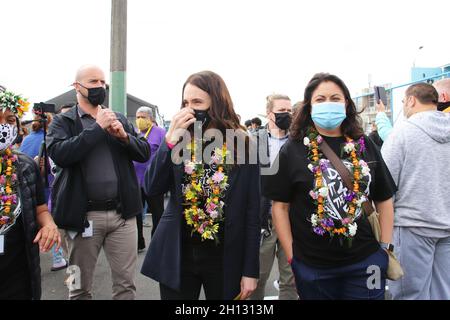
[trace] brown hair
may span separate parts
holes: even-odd
[[[190,75],[183,86],[181,107],[184,107],[183,97],[185,88],[187,84],[193,85],[208,93],[211,99],[211,105],[208,111],[211,120],[208,128],[214,128],[220,130],[224,135],[226,129],[241,129],[245,131],[247,129],[240,125],[240,122],[238,117],[234,110],[233,102],[227,87],[223,79],[217,74],[211,71],[204,71]]]
[[[210,129],[218,129],[226,138],[226,129],[233,129],[237,131],[236,137],[234,139],[234,153],[235,159],[241,158],[237,154],[238,148],[236,148],[237,143],[237,139],[242,139],[245,144],[245,158],[248,159],[249,155],[249,137],[245,128],[240,124],[240,120],[235,112],[231,97],[227,87],[223,79],[217,74],[211,71],[203,71],[190,75],[183,86],[181,108],[185,107],[184,102],[184,91],[187,84],[193,85],[208,93],[211,99],[211,105],[207,112],[211,119],[211,120],[208,126],[205,130]]]
[[[425,104],[432,104],[436,105],[438,102],[439,96],[437,91],[432,85],[425,83],[419,83],[412,85],[407,89],[405,93],[406,97],[414,96],[420,103]]]
[[[298,140],[303,138],[308,127],[314,126],[311,116],[311,108],[312,110],[311,102],[313,93],[322,82],[332,82],[339,86],[343,93],[346,100],[346,119],[342,122],[341,127],[342,133],[354,139],[360,138],[364,133],[361,124],[362,122],[358,112],[347,87],[341,79],[334,75],[327,73],[318,73],[310,80],[304,92],[303,106],[295,114],[290,130],[292,138]]]

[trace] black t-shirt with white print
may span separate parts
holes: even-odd
[[[0,255],[0,300],[27,300],[32,298],[31,287],[31,281],[26,248],[26,239],[23,218],[23,214],[33,214],[29,212],[21,212],[16,218],[14,224],[3,234],[4,238],[4,253]],[[38,206],[46,203],[44,186],[41,179],[36,179],[36,198],[32,201]],[[41,177],[37,166],[35,166],[36,176]]]
[[[265,196],[275,201],[290,203],[289,215],[293,239],[293,253],[295,258],[310,266],[320,268],[332,268],[350,265],[363,260],[378,250],[379,245],[374,236],[366,216],[359,210],[355,213],[357,226],[356,234],[350,247],[346,243],[342,245],[337,237],[332,239],[329,235],[320,236],[314,233],[311,223],[311,215],[316,212],[316,207],[309,193],[313,189],[314,181],[314,175],[307,166],[311,163],[308,157],[308,150],[302,141],[290,139],[282,148],[279,155],[279,170],[277,174],[270,176],[263,176],[265,186],[263,192]],[[366,192],[373,201],[383,201],[392,197],[396,191],[396,186],[377,147],[369,138],[365,136],[366,152],[360,157],[369,165],[370,173],[364,178],[368,184]],[[337,218],[344,213],[346,188],[341,178],[330,162],[327,163],[328,168],[323,173],[324,184],[329,187],[326,210],[332,217]],[[323,137],[337,155],[341,157],[341,150],[345,143],[345,137]],[[346,166],[351,167],[352,163],[345,161]]]

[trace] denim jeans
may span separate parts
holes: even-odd
[[[388,263],[388,255],[382,248],[362,261],[351,265],[335,268],[324,269],[312,267],[301,262],[294,258],[292,261],[292,267],[294,274],[298,293],[301,300],[384,300],[386,280],[386,274]]]

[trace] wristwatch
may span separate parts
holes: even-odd
[[[391,252],[395,251],[394,250],[394,245],[390,243],[388,243],[380,242],[380,244],[381,248],[382,248]]]

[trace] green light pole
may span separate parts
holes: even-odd
[[[126,60],[127,38],[127,0],[112,0],[111,25],[111,61],[110,70],[111,74],[109,92],[109,106],[115,111],[122,112],[126,117],[127,113],[127,102],[126,79]]]

